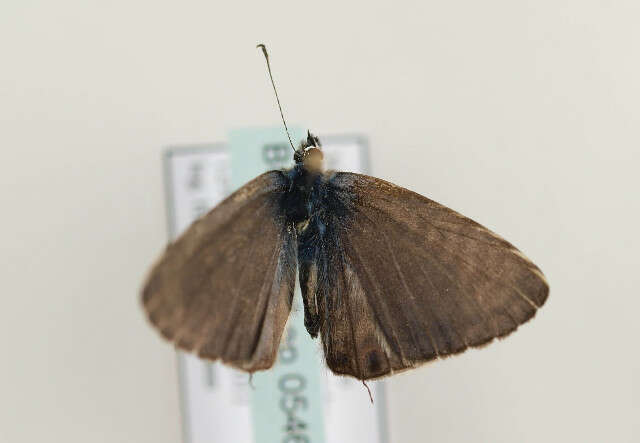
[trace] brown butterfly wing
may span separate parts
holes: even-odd
[[[375,378],[413,367],[432,359],[462,352],[469,347],[476,347],[508,334],[532,317],[548,296],[549,287],[540,270],[509,243],[475,222],[423,196],[376,178],[352,173],[333,173],[327,180],[329,192],[341,203],[343,215],[323,221],[330,227],[323,254],[328,274],[315,279],[323,345],[327,364],[336,373],[350,375],[363,380]]]
[[[182,349],[195,352],[201,357],[213,360],[219,359],[233,366],[250,372],[271,367],[275,360],[279,343],[290,311],[295,279],[296,261],[296,244],[295,231],[287,228],[284,214],[280,213],[279,198],[287,189],[287,182],[280,171],[270,171],[258,177],[241,188],[196,222],[174,242],[168,246],[164,254],[153,268],[142,291],[142,301],[151,323],[169,340]]]

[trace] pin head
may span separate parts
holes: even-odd
[[[318,137],[308,131],[307,139],[301,142],[300,147],[294,152],[294,160],[296,164],[302,164],[305,169],[310,172],[322,172],[323,168],[323,154],[320,148],[321,144]]]

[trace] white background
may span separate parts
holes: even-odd
[[[316,133],[362,132],[370,136],[373,173],[448,205],[490,227],[517,245],[543,269],[551,284],[551,298],[536,318],[505,341],[392,378],[389,383],[391,437],[393,442],[479,441],[496,442],[636,441],[640,440],[639,260],[640,68],[640,4],[636,1],[557,0],[302,2],[17,1],[5,0],[0,4],[0,197],[1,207],[0,322],[0,441],[5,442],[177,442],[180,435],[174,353],[145,322],[136,295],[147,268],[166,242],[160,151],[165,145],[224,140],[229,127],[278,124],[279,118],[256,42],[269,43],[282,101],[291,123],[308,123]]]

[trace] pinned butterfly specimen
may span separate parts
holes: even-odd
[[[175,242],[171,243],[151,271],[142,291],[143,306],[152,324],[177,347],[248,372],[267,369],[273,365],[291,308],[297,270],[302,292],[305,326],[311,337],[320,337],[327,365],[335,373],[366,380],[378,378],[481,345],[508,334],[533,317],[546,300],[550,289],[541,271],[511,244],[477,223],[421,195],[379,179],[355,173],[323,171],[321,141],[310,133],[294,152],[292,169],[269,171],[252,180],[190,226]],[[282,116],[282,112],[265,47],[261,46]]]

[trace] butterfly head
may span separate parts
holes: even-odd
[[[294,156],[295,163],[303,166],[306,171],[318,173],[323,171],[323,154],[321,150],[321,144],[318,137],[313,135],[308,131],[307,139],[301,142],[300,147],[295,151]]]

